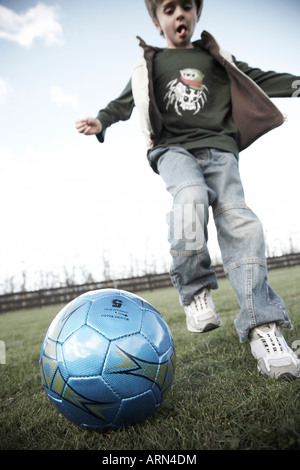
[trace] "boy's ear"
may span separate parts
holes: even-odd
[[[198,20],[197,21],[199,22],[202,12],[203,8],[203,0],[202,2],[199,9],[198,13],[197,17],[198,15]]]
[[[154,22],[154,24],[156,28],[159,32],[162,37],[164,37],[164,34],[162,29],[160,25],[159,24],[159,23]]]
[[[164,34],[163,33],[161,26],[160,27],[159,23],[154,22],[154,24],[156,28],[159,32],[160,34]]]

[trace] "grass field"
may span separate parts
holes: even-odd
[[[6,364],[0,364],[0,450],[89,450],[214,450],[238,449],[243,450],[300,450],[300,406],[299,393],[300,381],[278,382],[260,376],[256,369],[256,362],[250,353],[248,343],[240,345],[233,324],[238,308],[236,298],[226,278],[219,282],[221,288],[214,292],[214,300],[223,321],[223,327],[204,335],[191,334],[186,331],[184,315],[175,290],[171,288],[141,294],[163,314],[173,334],[177,357],[177,366],[173,386],[163,405],[145,422],[127,430],[120,430],[104,434],[93,433],[79,429],[62,417],[50,403],[41,386],[38,363],[41,344],[50,323],[59,310],[60,306],[9,313],[0,315],[0,339],[6,343]],[[300,339],[300,318],[299,314],[300,292],[300,267],[270,271],[270,283],[284,298],[295,328],[284,334],[290,345]]]

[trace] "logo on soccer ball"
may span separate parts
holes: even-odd
[[[112,302],[112,306],[115,308],[121,308],[123,303],[120,299],[113,299]]]

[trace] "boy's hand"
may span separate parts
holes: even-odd
[[[102,125],[99,119],[95,118],[87,117],[87,118],[80,120],[76,121],[75,125],[79,133],[82,133],[86,135],[92,135],[100,133],[102,129]]]

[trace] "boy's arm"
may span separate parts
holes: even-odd
[[[102,127],[101,131],[96,134],[97,139],[103,144],[105,136],[106,129],[116,122],[121,121],[125,121],[129,119],[131,115],[134,106],[134,102],[132,93],[131,82],[131,78],[122,92],[118,98],[110,102],[105,108],[100,110],[96,118],[100,121]]]
[[[121,120],[127,120],[130,118],[134,105],[134,103],[131,86],[131,80],[130,80],[121,94],[117,99],[110,102],[105,109],[100,110],[96,118],[90,117],[76,121],[76,128],[78,132],[87,135],[96,135],[97,139],[102,143],[104,140],[106,129],[111,125]]]
[[[287,73],[277,73],[273,71],[265,72],[257,68],[252,68],[246,63],[235,60],[235,63],[239,69],[251,78],[268,96],[272,98],[283,97],[295,97],[300,95],[299,90],[298,91],[300,84],[300,76],[295,76],[291,74]]]
[[[80,134],[81,133],[82,133],[86,135],[92,135],[100,133],[102,130],[102,125],[100,121],[96,118],[88,117],[87,118],[76,121],[76,128]]]

